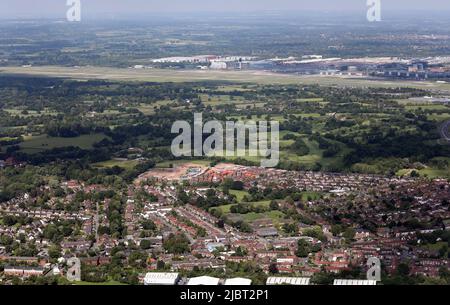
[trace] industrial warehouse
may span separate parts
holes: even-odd
[[[186,279],[181,277],[179,273],[170,273],[150,272],[145,275],[144,281],[144,285],[170,285],[209,286],[216,286],[220,285],[231,286],[242,286],[251,285],[252,283],[251,279],[241,278],[222,279],[208,276],[203,276]],[[310,285],[310,278],[300,277],[276,277],[272,276],[267,278],[266,285]],[[335,279],[333,285],[376,285],[376,280],[351,280]]]
[[[261,70],[282,73],[286,73],[302,75],[339,76],[344,77],[364,77],[410,79],[420,80],[433,79],[450,79],[450,56],[441,56],[421,58],[377,57],[351,58],[326,57],[313,54],[315,55],[304,55],[299,58],[295,57],[279,58],[260,58],[252,56],[236,56],[202,55],[187,57],[172,57],[156,59],[152,60],[152,65],[149,66],[137,65],[133,68],[139,69],[148,68],[172,68],[176,65],[185,69],[218,70]]]

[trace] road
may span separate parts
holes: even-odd
[[[442,139],[447,140],[445,141],[450,142],[450,119],[442,124],[440,128],[440,132]]]

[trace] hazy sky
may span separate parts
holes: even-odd
[[[364,11],[366,7],[366,0],[81,0],[83,14],[89,16],[108,14],[121,14],[169,12],[201,12],[214,11],[233,12],[275,10],[301,11],[309,10],[332,11]],[[65,0],[0,0],[0,16],[4,18],[37,17],[37,18],[58,17],[64,18],[67,9]],[[400,10],[404,11],[411,10],[433,10],[440,11],[445,10],[450,11],[450,0],[381,0],[383,10],[387,11]]]

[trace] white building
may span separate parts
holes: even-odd
[[[324,57],[321,55],[306,55],[302,56],[302,59],[321,59]]]
[[[310,281],[310,278],[298,277],[269,277],[266,282],[266,285],[309,285]]]
[[[244,278],[234,278],[230,279],[226,279],[224,285],[231,285],[235,286],[244,285],[251,285],[252,281],[252,280]]]
[[[144,281],[144,285],[176,285],[179,279],[179,273],[168,273],[150,272],[145,275]]]
[[[357,286],[366,285],[376,285],[377,282],[374,280],[351,280],[339,279],[335,279],[333,285],[359,285]]]
[[[152,60],[153,63],[207,63],[218,58],[218,56],[214,55],[199,55],[195,56],[183,57],[179,56],[175,57],[170,57],[155,59]]]
[[[187,285],[219,285],[219,282],[220,280],[221,279],[208,276],[199,276],[201,277],[197,277],[189,279]]]
[[[223,61],[212,61],[210,67],[210,69],[219,70],[226,70],[227,68],[227,63]]]

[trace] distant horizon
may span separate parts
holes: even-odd
[[[229,0],[225,1],[203,0],[169,0],[161,1],[129,0],[125,1],[115,0],[81,0],[82,16],[98,18],[107,15],[121,18],[134,15],[147,16],[154,14],[177,14],[195,15],[204,13],[229,14],[281,12],[294,13],[305,12],[338,13],[360,13],[364,15],[367,10],[366,0],[317,0],[313,1],[299,0]],[[0,5],[0,19],[35,19],[64,18],[68,7],[65,0],[41,0],[37,1],[27,0],[1,0]],[[436,13],[445,13],[450,12],[450,4],[448,0],[429,0],[425,2],[417,0],[399,0],[393,1],[381,0],[382,10],[386,14],[393,13],[421,12]]]
[[[185,18],[187,19],[192,17],[209,15],[213,16],[232,17],[253,17],[273,15],[275,18],[276,15],[293,17],[308,14],[315,14],[309,17],[317,17],[321,15],[333,15],[336,17],[353,17],[364,19],[366,18],[365,11],[357,10],[340,10],[336,11],[328,10],[307,9],[303,10],[266,10],[244,11],[239,12],[231,11],[207,11],[183,12],[179,11],[173,12],[166,11],[154,12],[127,12],[123,13],[111,12],[98,12],[90,13],[84,11],[82,14],[83,18],[89,21],[96,20],[107,20],[120,19],[126,21],[140,21],[145,18],[151,17],[164,18]],[[418,17],[422,17],[426,19],[434,16],[441,17],[446,14],[450,14],[450,7],[444,10],[422,10],[424,9],[394,10],[384,11],[383,15],[389,17],[403,16]],[[65,10],[61,13],[57,13],[44,15],[24,15],[18,16],[2,15],[0,11],[0,20],[7,20],[11,21],[18,20],[61,20],[66,19]]]

